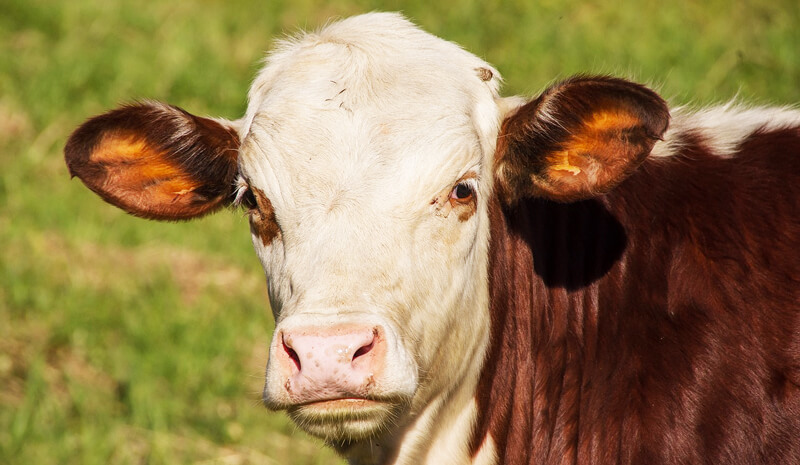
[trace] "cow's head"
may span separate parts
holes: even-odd
[[[643,160],[667,126],[667,108],[654,93],[636,84],[608,78],[576,78],[556,85],[531,102],[498,97],[499,75],[490,65],[450,43],[429,35],[396,15],[372,14],[346,20],[279,46],[252,84],[246,117],[234,122],[197,117],[169,105],[146,103],[124,107],[89,120],[72,135],[65,150],[70,172],[107,201],[135,215],[156,219],[189,219],[237,202],[248,210],[253,243],[264,268],[276,327],[270,349],[263,400],[272,409],[286,409],[301,427],[334,443],[357,441],[412,422],[429,407],[436,409],[459,389],[473,389],[488,342],[488,283],[489,203],[495,191],[505,204],[536,194],[568,202],[612,189]]]

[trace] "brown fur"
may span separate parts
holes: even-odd
[[[280,236],[280,230],[277,222],[272,204],[263,192],[256,188],[250,187],[256,204],[249,209],[250,228],[252,233],[259,237],[264,246],[269,245],[275,238]]]
[[[800,213],[800,128],[766,133],[756,133],[745,140],[736,156],[728,160],[710,154],[698,135],[687,135],[683,152],[670,158],[648,160],[615,190],[591,200],[568,204],[528,198],[508,208],[494,199],[491,205],[490,293],[491,297],[491,343],[477,394],[479,417],[472,445],[475,452],[488,433],[494,439],[501,464],[669,464],[692,463],[735,464],[800,464]]]
[[[619,79],[604,77],[575,77],[553,86],[536,99],[521,107],[504,121],[498,141],[498,159],[496,163],[497,189],[502,199],[509,205],[529,195],[543,195],[559,201],[575,201],[607,192],[617,185],[643,161],[667,129],[669,116],[666,104],[658,95],[643,86]]]
[[[207,214],[231,202],[235,177],[237,172],[238,136],[234,130],[213,120],[194,116],[179,108],[158,103],[146,103],[123,107],[90,119],[72,134],[65,147],[65,158],[72,176],[77,176],[92,190],[108,202],[134,215],[154,219],[187,219]]]

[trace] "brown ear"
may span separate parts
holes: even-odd
[[[108,202],[134,215],[152,219],[167,220],[187,219],[207,214],[231,202],[237,168],[239,138],[232,125],[192,115],[179,108],[155,102],[148,102],[123,107],[90,119],[72,133],[65,147],[65,159],[71,175],[79,177],[85,185]]]
[[[551,87],[536,99],[521,107],[504,121],[498,138],[495,173],[499,195],[509,205],[524,197],[539,196],[562,202],[576,201],[608,192],[630,175],[647,156],[668,127],[669,113],[666,103],[654,92],[641,85],[624,80],[606,77],[575,77]]]

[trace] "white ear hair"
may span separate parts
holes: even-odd
[[[527,103],[528,99],[524,97],[520,96],[513,96],[509,97],[504,97],[496,98],[495,101],[498,107],[501,120],[504,119],[523,105]]]
[[[245,195],[249,187],[244,177],[240,175],[236,178],[235,184],[234,199],[232,203],[235,207],[239,207],[242,203]]]
[[[241,140],[243,133],[242,132],[245,122],[245,118],[243,117],[236,120],[229,120],[224,118],[220,118],[206,117],[216,122],[225,127],[233,129],[239,136]]]

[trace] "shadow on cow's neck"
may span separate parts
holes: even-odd
[[[565,204],[538,198],[522,200],[512,208],[503,209],[508,233],[519,237],[527,244],[533,259],[534,271],[548,287],[561,287],[570,291],[577,290],[591,284],[605,275],[621,257],[627,245],[627,237],[623,226],[598,200],[592,199]]]

